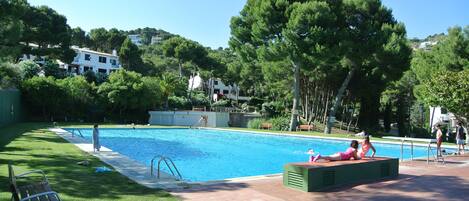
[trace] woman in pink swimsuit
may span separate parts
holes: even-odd
[[[361,159],[364,158],[370,149],[372,150],[372,153],[371,158],[373,158],[375,156],[376,150],[373,145],[372,145],[370,141],[369,136],[365,136],[365,140],[360,142],[362,148],[358,152],[358,154]]]
[[[358,144],[359,144],[357,140],[352,140],[352,141],[349,148],[344,152],[339,152],[335,154],[328,156],[322,156],[318,154],[317,156],[312,156],[310,161],[312,162],[316,162],[317,160],[322,159],[333,161],[348,160],[354,159],[358,159],[359,158],[357,155]]]

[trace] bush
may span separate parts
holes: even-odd
[[[256,107],[257,109],[261,109],[262,105],[264,102],[264,100],[259,98],[253,97],[248,101],[248,105]]]
[[[186,109],[192,109],[190,108],[191,106],[190,101],[188,99],[184,97],[172,96],[171,95],[168,99],[168,103],[170,108],[181,110]]]
[[[247,127],[250,128],[255,129],[259,129],[261,124],[262,123],[266,122],[266,120],[261,118],[254,118],[256,119],[252,119],[248,122]]]
[[[212,104],[212,107],[228,107],[230,105],[228,100],[220,100]]]
[[[203,91],[193,91],[192,101],[194,106],[209,106],[210,104],[210,99],[205,95]]]
[[[270,119],[269,122],[273,123],[272,124],[272,130],[284,130],[288,129],[290,120],[288,117],[285,117],[281,116],[283,117],[278,117]]]
[[[58,79],[65,78],[66,76],[66,74],[63,69],[60,69],[59,64],[48,61],[43,65],[42,69],[43,67],[44,74],[46,77],[51,76]]]
[[[4,89],[15,88],[20,84],[21,78],[20,72],[17,67],[13,64],[9,63],[0,63],[0,89]]]
[[[273,101],[271,102],[267,102],[262,104],[261,114],[265,116],[266,117],[275,117],[281,115],[284,110],[285,112],[285,108],[281,102],[277,101]]]
[[[23,79],[28,79],[39,74],[41,70],[41,68],[39,65],[32,61],[28,60],[24,61],[21,61],[18,65],[21,70],[21,72]]]

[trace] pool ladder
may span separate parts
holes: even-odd
[[[168,157],[162,156],[163,155],[159,155],[154,157],[153,158],[151,161],[151,174],[153,177],[154,173],[154,162],[157,158],[158,159],[157,168],[157,176],[158,180],[160,178],[161,162],[164,162],[173,176],[181,180],[182,180],[182,175],[181,175],[173,161]],[[173,170],[174,168],[174,172]]]
[[[78,131],[79,136],[83,138],[85,138],[81,132],[80,129],[72,129],[71,133],[73,138],[75,134],[75,131]]]

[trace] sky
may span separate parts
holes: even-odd
[[[148,27],[161,29],[196,41],[211,48],[227,47],[230,34],[229,22],[231,17],[239,14],[247,0],[29,0],[30,5],[47,5],[66,17],[71,27],[80,27],[86,31],[95,28],[103,27],[107,29],[114,28],[125,30]],[[469,0],[382,0],[385,6],[392,9],[395,18],[406,25],[408,38],[424,38],[429,35],[446,32],[448,27],[459,25],[464,26],[469,25]]]

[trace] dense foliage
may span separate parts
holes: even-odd
[[[349,89],[351,98],[357,98],[363,106],[359,114],[360,126],[364,128],[375,129],[378,124],[376,116],[379,112],[379,97],[387,83],[400,78],[404,70],[408,69],[410,58],[410,48],[406,45],[405,30],[403,25],[396,22],[390,10],[381,5],[381,1],[297,1],[285,1],[269,0],[265,1],[249,0],[238,17],[233,17],[231,22],[232,36],[229,44],[243,59],[247,66],[251,68],[260,68],[263,74],[275,76],[276,71],[283,75],[292,73],[293,102],[291,111],[290,130],[294,130],[299,119],[301,94],[307,94],[311,88],[301,88],[301,82],[313,85],[324,85],[328,87],[323,89],[329,97],[334,97],[333,101],[327,98],[325,108],[333,107],[329,112],[329,122],[335,118],[335,113],[350,82],[354,84]],[[307,108],[302,111],[311,110],[311,114],[315,110]],[[281,82],[278,78],[273,84],[277,82]],[[280,85],[285,87],[285,82]]]
[[[230,24],[231,30],[230,47],[214,49],[205,47],[197,42],[162,30],[148,27],[129,31],[114,29],[96,28],[86,32],[79,27],[71,29],[67,24],[66,18],[46,6],[32,7],[24,0],[2,0],[0,6],[0,89],[21,88],[32,117],[48,120],[54,119],[96,121],[106,120],[127,121],[146,121],[148,110],[192,109],[192,107],[232,107],[241,111],[260,112],[265,119],[251,121],[249,126],[256,129],[262,121],[272,123],[275,130],[289,129],[294,130],[297,124],[323,124],[327,133],[334,126],[349,130],[353,127],[373,131],[391,131],[390,123],[397,123],[400,135],[419,132],[426,126],[429,106],[442,106],[455,113],[459,118],[467,117],[467,92],[467,70],[469,66],[469,27],[456,27],[449,29],[448,34],[437,34],[424,39],[406,39],[405,26],[394,19],[391,10],[383,6],[380,0],[310,0],[306,1],[284,0],[248,0],[240,14],[232,18]],[[90,71],[75,77],[59,67],[56,58],[67,64],[75,56],[69,45],[73,45],[110,53],[116,50],[123,68],[109,75]],[[206,84],[195,90],[189,80],[196,75],[200,75],[202,79],[219,78],[226,84],[240,86],[240,95],[251,97],[249,101],[233,101],[225,98],[213,103],[211,91]],[[21,54],[45,56],[45,63],[39,65],[31,61],[16,62]],[[128,38],[128,34],[137,34],[142,40],[138,47]],[[429,46],[419,49],[424,42],[431,42]],[[416,49],[412,54],[410,46]]]

